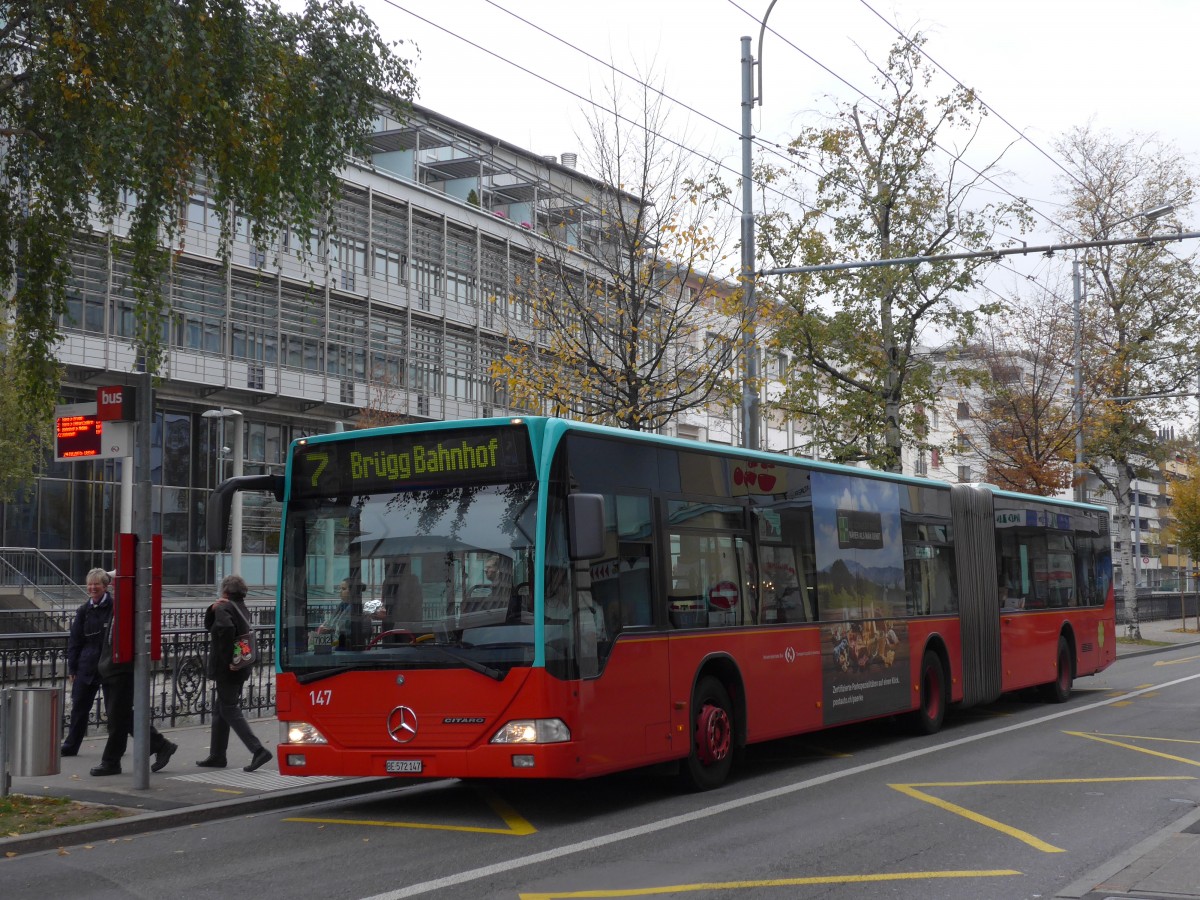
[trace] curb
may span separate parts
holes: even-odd
[[[413,781],[368,777],[310,786],[302,786],[246,797],[144,813],[100,822],[71,826],[0,839],[0,865],[9,854],[24,855],[62,847],[115,839],[258,812],[270,811],[302,803],[318,802],[358,796],[411,785]],[[106,803],[102,804],[120,808],[118,803]]]
[[[1080,900],[1098,889],[1115,876],[1151,853],[1165,842],[1186,831],[1200,820],[1200,807],[1192,810],[1116,857],[1091,871],[1054,895],[1054,900]],[[1111,896],[1113,900],[1129,896],[1143,896],[1139,893],[1130,894],[1122,889],[1101,890],[1104,896]],[[1172,894],[1182,900],[1187,900],[1200,894]]]
[[[1179,648],[1195,647],[1200,646],[1200,640],[1193,640],[1191,641],[1166,643],[1160,646],[1151,647],[1128,651],[1123,653],[1118,650],[1117,657],[1118,660],[1142,656]]]

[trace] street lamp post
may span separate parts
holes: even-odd
[[[752,156],[752,111],[755,100],[753,89],[753,67],[755,63],[751,50],[751,38],[745,35],[741,38],[742,88],[742,221],[741,238],[742,282],[746,321],[743,332],[742,447],[759,449],[758,366],[755,304],[755,236],[753,206]]]
[[[755,287],[757,275],[755,268],[755,228],[753,206],[752,137],[752,113],[754,105],[763,101],[761,55],[767,20],[777,0],[771,0],[760,23],[759,56],[757,62],[752,52],[751,37],[741,36],[741,133],[742,191],[741,272],[746,320],[743,329],[742,345],[743,367],[741,415],[742,447],[761,450],[760,426],[759,365]],[[758,90],[754,90],[754,68],[758,65]]]
[[[232,450],[233,458],[232,477],[242,477],[244,470],[244,440],[243,413],[238,410],[223,407],[204,411],[201,417],[211,419],[218,418],[222,419],[222,437],[221,446],[224,447],[224,419],[231,418],[235,420],[234,437]],[[242,547],[243,543],[242,522],[242,496],[240,491],[233,494],[230,522],[231,532],[231,574],[242,574]],[[218,552],[219,548],[208,548]]]

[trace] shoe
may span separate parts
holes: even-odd
[[[164,768],[168,763],[171,757],[178,749],[178,745],[167,740],[160,750],[156,752],[154,761],[150,768],[151,772],[157,772]]]
[[[90,775],[99,777],[102,776],[108,776],[121,774],[122,770],[120,764],[102,762],[101,764],[90,769]]]
[[[211,768],[225,768],[227,764],[226,758],[216,757],[210,755],[204,759],[196,762],[196,765],[200,767]]]
[[[249,765],[244,767],[244,772],[253,772],[270,761],[273,757],[272,753],[264,748],[261,748],[255,752]]]
[[[63,757],[73,757],[77,755],[77,749],[73,749],[68,747],[64,745],[60,749],[60,755]]]

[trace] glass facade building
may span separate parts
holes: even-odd
[[[253,247],[234,211],[218,209],[204,180],[198,179],[180,213],[185,239],[163,282],[171,308],[162,325],[168,352],[155,397],[152,469],[154,531],[163,534],[165,591],[210,591],[217,569],[203,532],[206,504],[213,487],[232,472],[233,427],[241,427],[245,474],[282,471],[287,445],[300,436],[356,426],[365,410],[404,421],[487,416],[511,411],[488,371],[509,340],[530,339],[528,293],[538,277],[540,234],[571,242],[583,250],[599,239],[597,204],[615,193],[567,164],[531,153],[416,106],[404,116],[380,115],[370,160],[348,160],[331,233],[304,237],[284,232],[272,248]],[[123,217],[76,238],[72,245],[68,311],[62,321],[63,404],[93,400],[97,385],[134,383],[133,296],[127,265],[112,244],[128,221]],[[26,497],[0,508],[3,546],[36,548],[78,583],[92,566],[111,568],[114,536],[119,529],[121,468],[133,459],[56,463],[50,460]],[[270,496],[245,494],[242,573],[253,586],[273,584],[280,512]],[[235,238],[229,259],[218,258],[221,217],[233,216]],[[242,417],[203,417],[202,413],[220,408],[240,410]]]

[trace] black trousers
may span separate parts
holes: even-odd
[[[118,674],[105,679],[103,684],[108,722],[108,738],[102,753],[102,763],[118,766],[127,748],[128,739],[133,733],[134,676],[131,672]],[[149,748],[151,753],[157,753],[167,744],[166,739],[151,724]]]
[[[245,681],[214,680],[213,715],[210,737],[210,756],[217,759],[226,759],[230,731],[233,731],[252,754],[264,749],[263,745],[251,729],[240,708],[241,696]]]
[[[68,732],[61,745],[65,752],[74,753],[78,751],[87,732],[88,722],[97,693],[102,690],[102,681],[97,677],[92,682],[85,682],[77,676],[72,682],[72,707]]]

